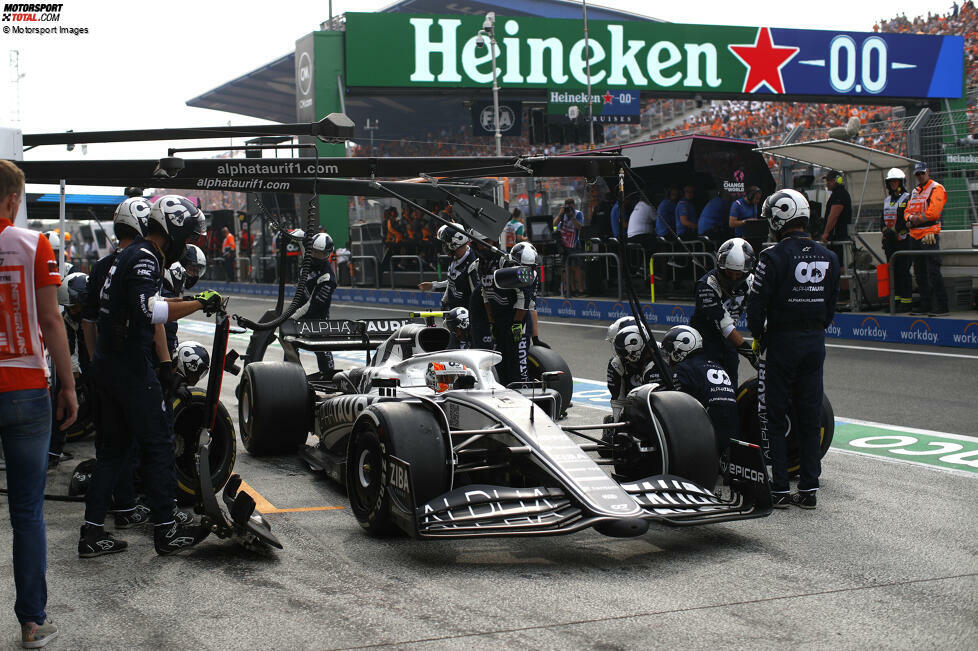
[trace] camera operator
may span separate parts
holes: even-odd
[[[206,529],[178,524],[172,512],[176,488],[172,431],[160,382],[151,362],[158,335],[155,325],[187,316],[202,309],[213,311],[222,306],[220,294],[205,291],[189,301],[166,302],[160,295],[163,263],[176,261],[183,255],[187,238],[203,232],[204,218],[200,210],[184,196],[165,195],[151,207],[144,233],[119,253],[106,276],[100,295],[94,366],[102,443],[97,450],[97,465],[87,494],[85,519],[78,546],[79,557],[88,558],[126,550],[127,544],[104,531],[104,521],[118,476],[126,468],[133,449],[132,438],[137,440],[154,530],[154,546],[159,555],[168,555],[195,544],[208,535]]]

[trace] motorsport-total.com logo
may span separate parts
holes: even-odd
[[[2,14],[2,22],[59,22],[61,13],[64,4],[25,4],[5,3]]]

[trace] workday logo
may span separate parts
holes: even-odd
[[[952,339],[955,343],[970,344],[974,345],[978,343],[978,322],[969,322],[964,327],[961,333],[952,335]]]
[[[568,300],[564,300],[561,305],[557,312],[561,316],[565,316],[572,317],[576,315],[576,312],[574,308],[572,303]]]
[[[911,324],[908,330],[900,330],[900,336],[902,341],[933,344],[936,343],[939,337],[938,333],[933,332],[928,322],[922,319],[916,319]]]
[[[684,310],[681,306],[674,306],[670,314],[666,316],[666,322],[672,324],[684,324],[688,323],[688,318]]]
[[[827,327],[825,331],[828,336],[837,337],[841,337],[841,327],[837,326],[834,319],[828,327]]]
[[[536,301],[536,310],[538,314],[542,314],[548,316],[552,316],[553,312],[548,300],[544,298],[538,298]]]
[[[887,332],[881,326],[876,318],[871,316],[863,319],[859,326],[852,328],[852,334],[857,337],[870,338],[881,340],[885,340]]]
[[[589,301],[581,312],[581,316],[583,317],[596,319],[600,318],[600,313],[596,305],[593,301]]]
[[[609,313],[609,319],[615,320],[630,315],[630,311],[626,312],[622,303],[618,302],[613,304]]]
[[[643,315],[645,319],[648,323],[658,323],[659,320],[658,315],[650,306],[647,305],[643,307]]]

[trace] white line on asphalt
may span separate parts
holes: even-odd
[[[966,477],[975,478],[976,475],[972,472],[945,467],[907,459],[902,459],[849,449],[832,446],[828,451],[830,453],[836,453],[864,457],[891,463],[909,465],[917,467]]]
[[[978,437],[969,436],[916,428],[887,424],[844,417],[837,417],[835,421],[850,424],[878,428],[906,433],[940,437],[944,437],[971,442],[978,441]]]
[[[826,348],[832,348],[904,354],[952,358],[967,359],[978,361],[978,355],[973,355],[888,348],[881,347],[826,343]],[[355,307],[359,309],[381,311],[398,311],[400,306],[383,307],[373,306],[366,306],[355,303],[337,301],[337,305],[345,307]],[[607,329],[607,325],[583,324],[577,323],[546,321],[540,320],[541,324],[577,327]],[[273,298],[244,295],[241,298],[272,302],[278,300]],[[667,331],[653,328],[652,332],[661,334]],[[749,337],[744,339],[750,341]]]

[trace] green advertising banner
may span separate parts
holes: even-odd
[[[587,48],[580,20],[497,16],[495,24],[497,70],[502,88],[544,88],[555,92],[585,88],[589,58],[592,87],[605,89],[626,88],[660,93],[681,92],[870,98],[961,98],[964,63],[964,37],[914,34],[886,34],[759,27],[710,26],[646,22],[589,21],[590,42]],[[350,87],[477,88],[492,84],[492,57],[487,44],[480,45],[478,36],[484,16],[453,16],[347,13],[345,33],[346,84]]]

